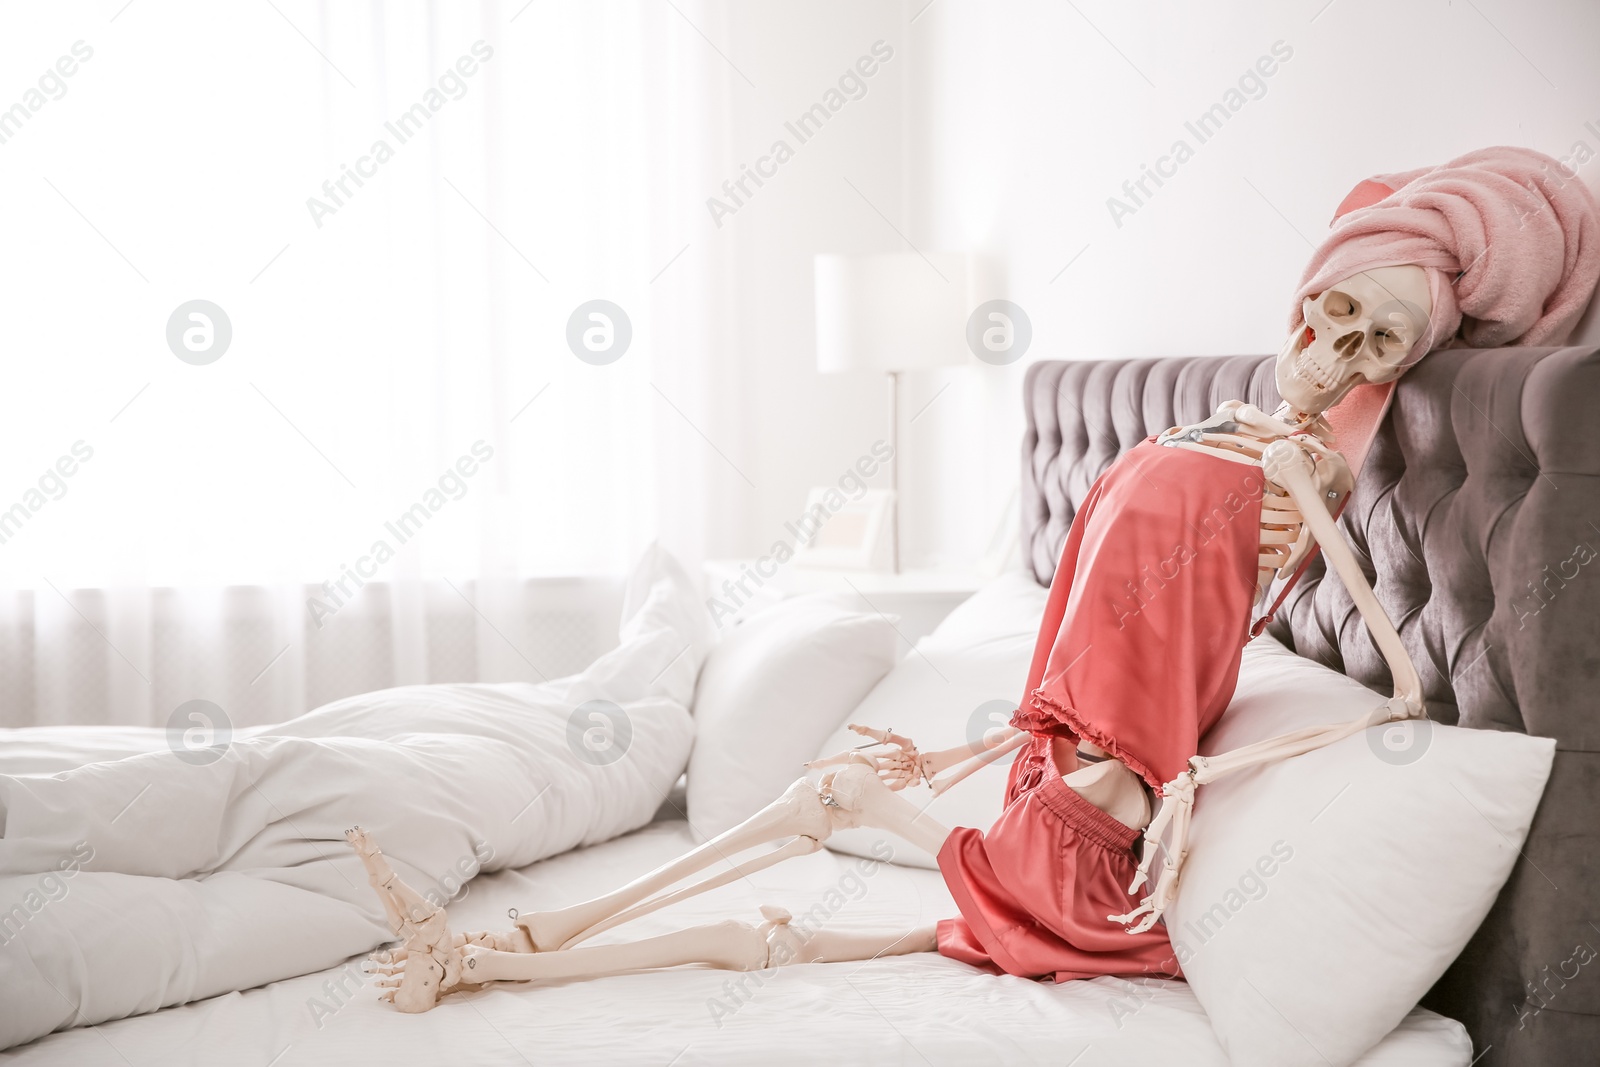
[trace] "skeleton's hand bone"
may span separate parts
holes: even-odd
[[[848,728],[853,732],[869,738],[877,743],[893,745],[910,752],[916,752],[915,745],[910,739],[897,734],[889,730],[882,730],[857,724],[849,724]]]
[[[852,749],[830,756],[808,762],[805,767],[816,768],[859,762],[863,759],[870,761],[888,787],[896,791],[927,780],[921,756],[910,739],[886,730],[850,723],[849,729],[887,747],[884,753],[869,753],[861,749]]]
[[[1319,486],[1306,445],[1291,438],[1270,443],[1262,454],[1263,472],[1270,481],[1283,488],[1295,503],[1332,568],[1338,573],[1391,672],[1395,698],[1404,702],[1412,717],[1424,717],[1425,711],[1419,675],[1393,624],[1379,603],[1349,545],[1345,540],[1326,505],[1326,491]]]
[[[1309,452],[1314,458],[1312,477],[1320,500],[1330,515],[1335,512],[1353,489],[1354,478],[1344,457],[1321,440],[1311,435],[1299,435],[1294,439],[1303,452]],[[1309,523],[1303,523],[1287,557],[1277,573],[1279,577],[1287,578],[1295,572],[1318,542]]]

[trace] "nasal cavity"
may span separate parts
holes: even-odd
[[[1340,359],[1346,359],[1353,358],[1359,351],[1365,339],[1364,333],[1358,332],[1350,332],[1338,338],[1334,343],[1334,349]]]

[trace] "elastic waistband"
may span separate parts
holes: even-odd
[[[1083,837],[1108,850],[1119,852],[1129,851],[1142,832],[1121,822],[1108,813],[1098,808],[1064,782],[1054,764],[1053,758],[1045,752],[1045,778],[1035,794],[1044,805]]]

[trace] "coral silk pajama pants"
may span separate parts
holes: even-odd
[[[1051,739],[1085,740],[1109,752],[1156,790],[1185,770],[1202,734],[1220,718],[1233,694],[1256,593],[1263,477],[1259,467],[1153,443],[1150,439],[1121,456],[1093,486],[1075,517],[1055,573],[1022,703],[1011,724],[1034,735],[1013,763],[1004,812],[986,834],[966,827],[953,830],[938,855],[939,866],[962,915],[938,924],[939,952],[994,971],[1060,980],[1115,974],[1181,974],[1163,926],[1135,935],[1107,917],[1128,912],[1137,903],[1128,890],[1136,873],[1138,832],[1093,806],[1063,782],[1051,757]]]

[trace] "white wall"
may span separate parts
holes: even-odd
[[[703,61],[720,68],[731,154],[693,203],[695,254],[714,258],[731,280],[714,298],[727,348],[718,354],[731,380],[713,385],[705,400],[703,432],[739,471],[714,468],[713,518],[704,538],[708,557],[765,553],[803,511],[808,486],[832,483],[887,432],[883,382],[870,376],[822,376],[816,371],[812,291],[813,256],[820,251],[873,251],[893,247],[894,234],[850,184],[892,219],[903,216],[905,21],[899,3],[856,3],[834,0],[819,4],[730,3],[707,32],[726,59],[705,47]],[[818,102],[880,40],[894,52],[865,83],[865,94],[850,100],[804,144],[784,126]],[[713,195],[730,204],[719,184],[767,155],[781,138],[795,153],[739,206],[716,224],[704,202]]]
[[[906,447],[906,554],[914,561],[969,559],[981,551],[1015,486],[1021,425],[1019,391],[1024,366],[1033,359],[1265,353],[1279,346],[1294,282],[1340,199],[1364,176],[1431,164],[1488,144],[1521,144],[1565,158],[1579,145],[1600,154],[1600,6],[1586,0],[1251,1],[1217,4],[943,0],[889,0],[855,5],[738,5],[733,42],[751,79],[775,89],[790,111],[877,36],[893,41],[906,92],[880,83],[736,220],[745,269],[740,286],[741,337],[755,366],[744,447],[761,474],[736,551],[755,551],[797,510],[806,485],[828,481],[880,430],[882,394],[872,378],[821,378],[813,369],[809,258],[814,251],[887,251],[906,246],[839,178],[848,174],[919,248],[979,252],[991,279],[979,296],[1006,296],[1027,309],[1035,335],[1024,361],[1005,369],[982,365],[912,376],[901,414],[906,420],[944,385],[951,386],[909,426]],[[1187,128],[1280,43],[1272,74],[1204,144]],[[1117,225],[1106,203],[1163,156],[1182,138],[1194,154]],[[1578,167],[1592,188],[1600,184],[1600,163]],[[751,113],[750,138],[766,127]]]
[[[1524,145],[1579,163],[1600,153],[1600,6],[1589,0],[1407,0],[1122,4],[1092,0],[1072,6],[1049,2],[967,3],[938,0],[912,25],[912,239],[984,252],[1006,280],[1003,294],[1028,310],[1035,329],[1030,359],[1276,352],[1282,340],[1290,291],[1341,198],[1366,176],[1436,163],[1494,143]],[[992,472],[1016,470],[1022,364],[1001,371],[975,366],[918,422],[914,455],[937,455],[938,484],[919,481],[909,502],[916,551],[973,552],[982,543],[999,496]],[[1186,128],[1277,43],[1293,53],[1210,139],[1202,143]],[[1118,225],[1106,203],[1133,179],[1182,138],[1195,154]],[[1577,168],[1592,189],[1600,185],[1600,163]]]

